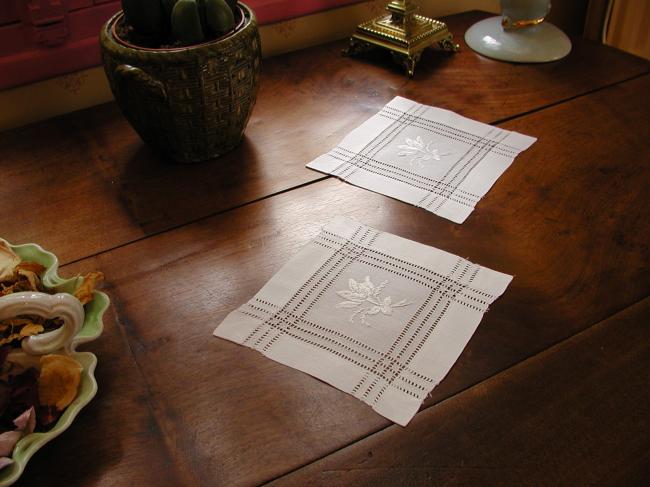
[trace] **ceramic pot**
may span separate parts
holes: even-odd
[[[100,37],[103,63],[115,99],[125,116],[144,141],[160,154],[182,163],[197,162],[217,157],[231,150],[239,144],[255,103],[259,82],[261,52],[258,28],[254,14],[246,5],[239,3],[238,24],[233,31],[218,39],[191,46],[171,48],[144,48],[129,43],[118,34],[124,21],[123,13],[119,12],[103,26]]]

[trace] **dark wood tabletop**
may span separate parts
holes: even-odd
[[[13,243],[36,242],[60,256],[62,276],[102,269],[112,306],[105,316],[103,336],[83,348],[97,354],[99,393],[64,434],[40,450],[29,463],[19,485],[311,485],[586,485],[646,485],[650,476],[650,147],[650,62],[577,37],[570,56],[558,62],[538,65],[501,63],[476,55],[462,42],[464,30],[487,14],[472,12],[446,18],[462,50],[456,54],[426,51],[412,80],[381,56],[341,58],[344,40],[264,60],[258,101],[241,147],[217,160],[186,166],[162,161],[144,145],[112,103],[0,134],[0,235]],[[281,266],[336,215],[348,215],[381,230],[436,247],[516,277],[503,296],[493,304],[454,367],[406,428],[392,424],[360,401],[308,375],[268,359],[253,350],[213,337],[212,332],[228,313],[252,297]],[[537,137],[537,143],[517,157],[462,225],[304,168],[305,164],[327,150],[396,95],[459,112],[476,120]]]

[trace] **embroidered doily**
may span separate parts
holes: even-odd
[[[535,138],[474,121],[450,111],[420,104],[397,96],[379,112],[350,133],[337,147],[309,163],[307,167],[335,176],[350,183],[418,206],[457,223],[462,223],[505,170],[510,166],[516,156],[535,142]]]
[[[272,359],[310,374],[369,404],[380,414],[401,425],[408,423],[432,388],[445,376],[474,332],[487,308],[505,290],[512,278],[443,251],[376,230],[344,217],[339,217],[323,228],[320,234],[287,263],[251,300],[227,316],[215,331],[215,335],[255,349]]]

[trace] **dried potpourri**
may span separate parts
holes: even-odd
[[[26,315],[0,321],[0,469],[12,463],[10,456],[16,443],[21,437],[34,431],[46,431],[52,427],[65,409],[77,395],[83,366],[69,356],[52,354],[40,357],[39,365],[27,367],[7,359],[11,351],[19,347],[22,339],[34,335],[54,330],[62,326],[63,322],[60,318],[46,319],[38,316]],[[45,267],[35,262],[23,262],[4,241],[0,239],[0,297],[16,292],[27,291],[47,292],[40,280]],[[95,285],[103,279],[102,272],[90,272],[73,293],[85,305],[92,300]]]
[[[0,297],[17,292],[26,291],[48,292],[43,286],[40,277],[46,268],[39,263],[24,261],[11,249],[7,243],[0,239]],[[40,333],[49,332],[61,327],[63,323],[60,318],[48,319],[32,315],[27,316],[19,316],[9,319],[0,321],[0,345],[11,344],[16,347],[20,347],[20,342],[23,338]],[[87,274],[73,294],[85,305],[92,300],[95,287],[103,278],[103,273],[94,271]]]
[[[52,354],[41,357],[39,367],[25,367],[6,359],[12,347],[4,344],[0,350],[0,415],[0,469],[12,463],[10,456],[16,443],[25,435],[37,431],[46,431],[52,427],[65,409],[76,397],[80,383],[83,366],[69,356]]]

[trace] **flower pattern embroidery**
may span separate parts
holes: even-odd
[[[380,313],[384,315],[391,315],[394,308],[403,307],[413,304],[404,299],[394,303],[392,302],[392,298],[388,296],[382,298],[381,294],[388,281],[384,281],[377,286],[371,282],[369,276],[366,276],[364,281],[358,282],[351,278],[348,280],[349,290],[337,291],[337,294],[346,300],[335,305],[337,308],[352,309],[357,308],[350,317],[349,322],[354,323],[356,318],[361,323],[365,325],[371,326],[365,316],[372,315],[376,315]]]
[[[419,135],[415,139],[409,138],[404,139],[406,143],[398,146],[401,151],[397,153],[400,156],[415,156],[411,158],[411,164],[417,167],[424,167],[424,161],[432,160],[441,160],[441,157],[446,156],[451,154],[451,152],[440,152],[439,149],[435,148],[432,140],[426,144],[425,144]]]

